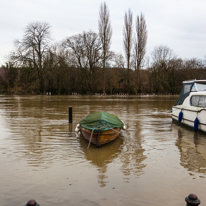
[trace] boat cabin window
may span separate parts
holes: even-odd
[[[202,107],[206,107],[206,96],[204,95],[195,95],[191,97],[190,102],[191,106]]]
[[[194,85],[193,85],[191,90],[192,92],[197,91],[206,91],[206,84],[204,83],[196,83],[198,82],[194,83]]]
[[[180,95],[176,104],[177,105],[181,105],[184,101],[186,98],[187,97],[189,96],[190,92],[205,91],[206,91],[206,82],[187,82],[183,84],[183,87],[181,91]],[[191,104],[193,107],[192,102],[192,98],[191,100]],[[198,100],[193,100],[194,102]],[[201,98],[203,98],[202,96]]]
[[[177,101],[176,105],[181,105],[184,101],[187,96],[189,96],[191,90],[194,85],[192,81],[191,83],[184,83],[179,97]]]

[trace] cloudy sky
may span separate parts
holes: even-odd
[[[113,32],[111,50],[117,53],[123,53],[123,39],[122,32],[125,12],[130,8],[133,14],[133,20],[142,12],[145,16],[148,32],[147,52],[148,56],[156,46],[164,45],[172,49],[177,56],[184,59],[195,58],[206,59],[206,0],[111,0],[105,1],[110,11],[110,16]],[[13,43],[15,39],[22,39],[25,27],[32,22],[40,21],[49,23],[51,26],[51,31],[54,42],[58,42],[69,36],[92,30],[98,33],[98,26],[99,10],[102,0],[0,0],[0,66],[6,62],[8,54],[15,48]]]

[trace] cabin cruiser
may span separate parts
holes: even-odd
[[[193,127],[195,131],[200,130],[204,132],[206,132],[206,80],[192,80],[188,81],[183,81],[183,86],[179,97],[176,104],[172,107],[172,119],[189,126]]]

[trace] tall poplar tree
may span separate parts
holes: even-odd
[[[99,14],[99,34],[102,46],[102,56],[103,74],[103,93],[105,93],[105,72],[106,62],[109,57],[109,52],[111,41],[112,33],[112,29],[110,19],[110,15],[109,10],[105,2],[103,3],[101,3]]]
[[[134,55],[135,67],[136,79],[135,90],[136,94],[138,89],[141,90],[141,84],[140,69],[142,66],[144,57],[146,53],[147,35],[147,27],[144,15],[142,14],[139,16],[137,16],[135,30],[136,28],[134,47]]]
[[[127,66],[127,79],[126,77],[127,85],[127,92],[129,92],[130,81],[129,80],[129,73],[130,65],[131,53],[133,41],[132,38],[132,33],[133,29],[132,28],[133,20],[133,16],[131,11],[129,8],[128,13],[126,11],[125,14],[124,19],[123,34],[124,52],[125,51]]]

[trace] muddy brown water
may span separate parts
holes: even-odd
[[[163,205],[186,205],[184,198],[194,192],[205,206],[206,203],[206,134],[195,132],[191,129],[172,122],[170,110],[177,100],[178,96],[144,96],[140,97],[134,96],[129,97],[119,96],[0,96],[0,206],[7,206],[25,205],[29,199],[34,199],[42,206],[91,205],[123,205],[152,205],[156,206]],[[99,111],[105,111],[116,115],[124,122],[127,127],[116,140],[100,148],[91,145],[87,150],[88,142],[75,133],[75,127],[82,118],[91,113]],[[68,107],[73,107],[73,123],[68,124]]]

